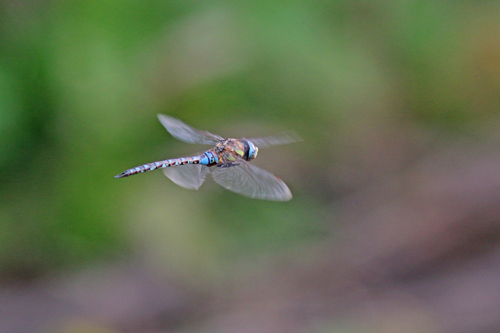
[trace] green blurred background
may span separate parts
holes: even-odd
[[[500,167],[500,2],[496,1],[166,1],[0,1],[0,198],[0,298],[5,315],[0,315],[0,331],[13,332],[468,332],[500,329],[500,295],[463,289],[477,297],[473,306],[457,290],[437,300],[432,297],[446,276],[455,282],[459,272],[469,271],[488,281],[499,279],[469,266],[496,255],[499,247]],[[175,141],[156,119],[158,112],[174,116],[195,127],[227,137],[254,137],[292,129],[305,141],[260,151],[256,164],[282,177],[295,196],[288,204],[251,200],[220,188],[210,179],[196,192],[177,187],[159,171],[118,180],[112,177],[130,167],[164,159],[189,155],[204,148]]]

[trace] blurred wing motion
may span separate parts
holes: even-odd
[[[249,140],[254,143],[257,147],[261,148],[265,148],[273,146],[286,144],[303,141],[303,140],[299,135],[292,131],[289,131],[278,134],[257,138],[249,138]]]
[[[255,166],[249,164],[241,160],[238,164],[226,165],[218,165],[212,173],[213,179],[219,184],[225,188],[236,193],[255,199],[262,199],[276,201],[287,201],[291,200],[292,196],[291,192],[285,183],[280,179],[271,173]]]
[[[224,139],[219,136],[206,131],[198,130],[186,124],[179,119],[161,114],[158,114],[158,118],[161,123],[173,137],[184,142],[194,144],[205,144],[214,145]]]
[[[200,164],[188,164],[178,168],[168,168],[162,169],[163,173],[176,184],[182,187],[189,189],[198,189],[203,183],[206,177],[209,172],[209,168],[207,166]]]

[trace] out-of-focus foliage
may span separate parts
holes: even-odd
[[[438,143],[458,138],[481,140],[497,136],[500,105],[500,2],[488,1],[278,1],[15,1],[0,2],[0,142],[0,277],[12,279],[35,278],[95,261],[133,256],[146,257],[158,270],[184,278],[195,287],[226,276],[228,266],[296,251],[326,239],[335,243],[340,199],[412,166],[427,151]],[[200,152],[205,147],[191,146],[174,140],[156,120],[157,112],[177,116],[190,125],[227,137],[251,137],[294,129],[305,142],[260,151],[256,164],[280,176],[291,188],[295,198],[287,204],[251,200],[225,190],[208,180],[199,191],[188,191],[173,184],[158,171],[118,180],[112,176],[136,165]]]

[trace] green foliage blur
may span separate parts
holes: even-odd
[[[265,257],[300,248],[336,233],[336,202],[358,188],[412,162],[417,151],[437,138],[493,136],[500,109],[500,3],[493,1],[265,1],[5,1],[0,4],[0,184],[0,275],[4,278],[28,278],[101,260],[144,254],[157,265],[186,276],[200,273],[218,276],[225,266],[245,258]],[[112,177],[129,168],[149,162],[191,154],[204,149],[173,140],[156,119],[157,112],[176,116],[192,126],[228,137],[250,137],[294,129],[305,142],[260,151],[256,164],[278,175],[290,186],[295,198],[286,204],[247,199],[225,190],[208,180],[198,192],[179,188],[158,171],[118,180]]]

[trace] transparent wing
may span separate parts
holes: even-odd
[[[246,138],[253,143],[259,148],[265,148],[273,146],[287,144],[295,142],[303,141],[303,139],[296,133],[292,131],[289,131],[281,133],[264,137],[256,138]]]
[[[221,140],[223,140],[223,138],[217,135],[204,131],[198,130],[186,124],[180,120],[176,118],[161,114],[158,114],[158,118],[161,123],[167,130],[171,135],[177,139],[187,143],[198,144],[206,144],[213,145],[217,144]]]
[[[232,166],[216,166],[212,172],[212,176],[217,183],[229,190],[254,199],[262,199],[276,201],[289,201],[292,197],[291,192],[285,183],[280,179],[271,173],[242,161]]]
[[[176,184],[182,187],[189,189],[198,189],[203,183],[206,177],[209,172],[209,168],[207,166],[199,164],[188,164],[184,165],[176,166],[162,169],[163,173]]]

